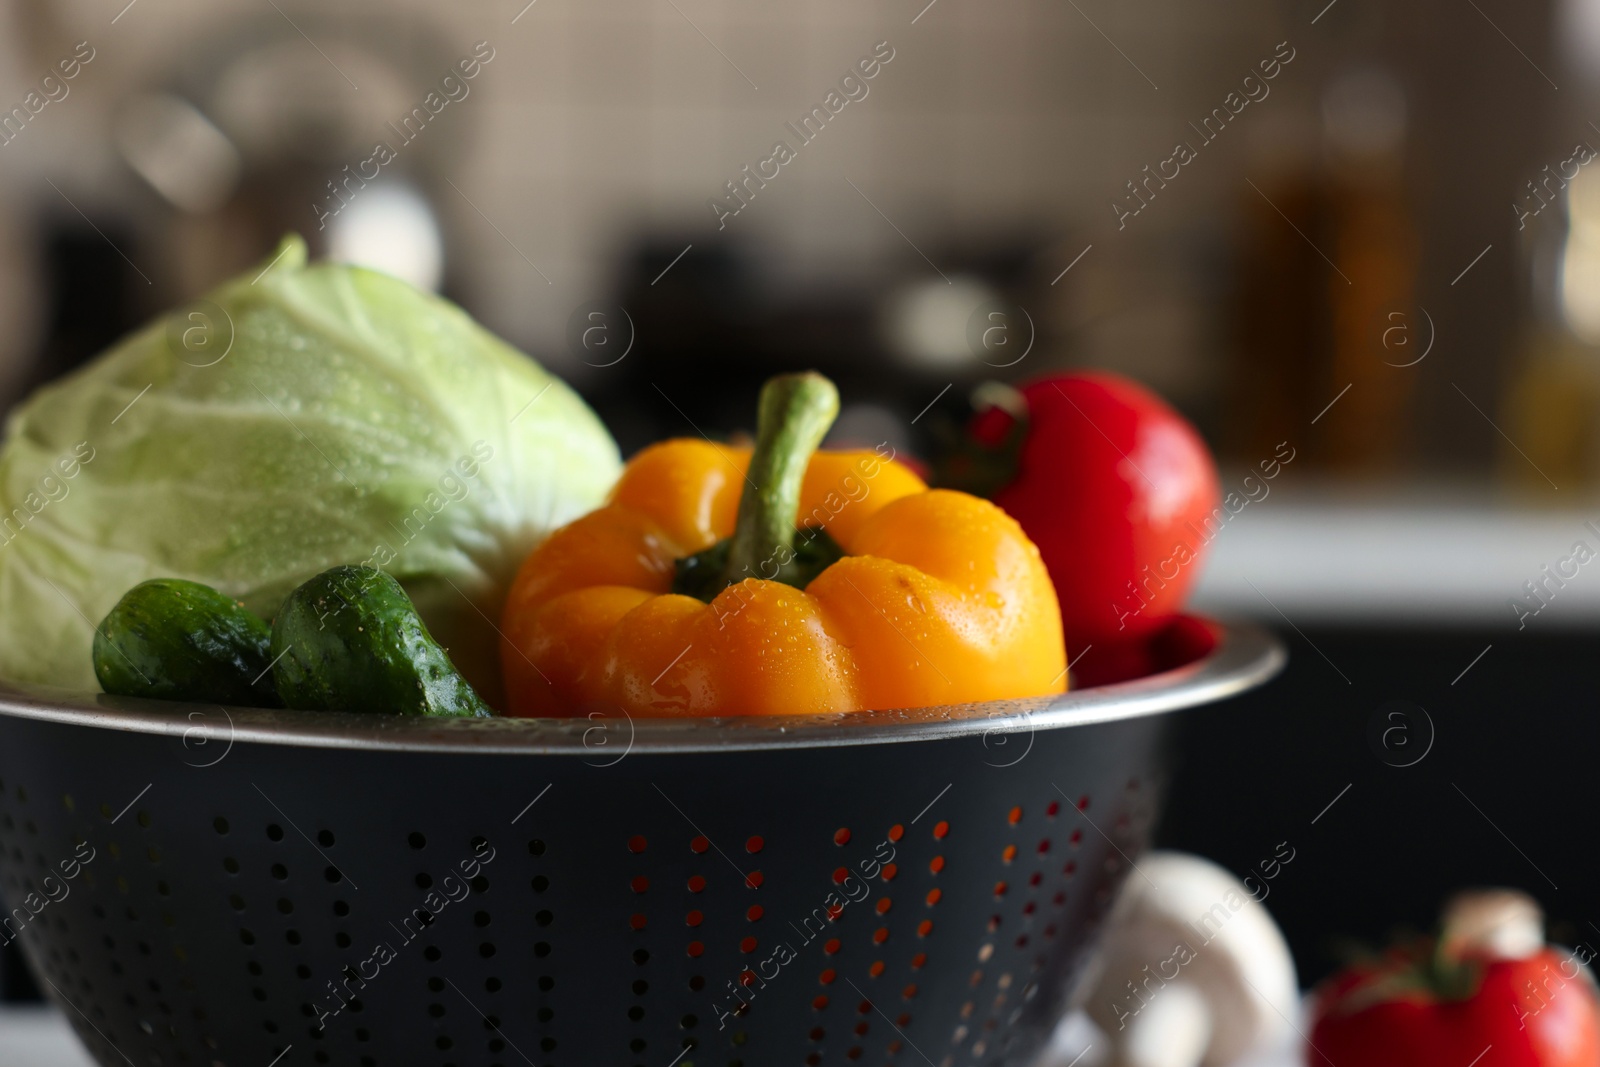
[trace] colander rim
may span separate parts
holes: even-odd
[[[0,716],[94,728],[173,736],[197,754],[213,743],[224,749],[240,743],[368,750],[575,755],[603,764],[627,755],[824,747],[996,736],[1087,725],[1163,713],[1215,702],[1264,684],[1281,670],[1288,658],[1280,638],[1255,624],[1195,618],[1216,640],[1210,652],[1188,664],[1131,681],[1072,691],[1055,696],[940,707],[859,712],[823,716],[632,719],[619,709],[617,715],[564,719],[446,719],[225,707],[0,684]]]

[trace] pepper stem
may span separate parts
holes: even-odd
[[[748,577],[774,579],[793,559],[793,546],[803,480],[809,461],[839,412],[839,395],[833,383],[821,374],[809,372],[774,377],[764,384],[759,400],[757,435],[723,574],[728,585]]]

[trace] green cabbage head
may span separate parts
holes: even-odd
[[[211,584],[269,619],[295,585],[336,564],[371,563],[402,581],[435,636],[492,703],[499,692],[497,621],[505,589],[526,553],[549,532],[599,504],[620,471],[618,447],[578,395],[452,304],[380,273],[332,263],[307,266],[304,241],[291,236],[274,260],[147,326],[82,369],[40,390],[10,415],[0,453],[0,678],[92,692],[91,638],[94,627],[130,586],[167,575]]]

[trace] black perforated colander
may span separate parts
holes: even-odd
[[[1160,803],[1164,712],[1214,701],[1266,680],[1282,665],[1282,648],[1260,630],[1194,626],[1216,645],[1190,663],[1138,681],[1041,700],[803,720],[427,721],[218,708],[112,699],[12,695],[0,702],[0,891],[11,908],[0,938],[18,938],[45,986],[101,1065],[220,1067],[550,1065],[554,1067],[1027,1064],[1049,1033],[1119,883],[1144,846]]]

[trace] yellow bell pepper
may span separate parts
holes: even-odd
[[[554,533],[525,559],[504,607],[502,661],[511,715],[568,716],[624,711],[633,716],[781,715],[932,706],[1052,694],[1066,689],[1066,662],[1057,600],[1039,553],[1015,521],[987,501],[955,491],[931,490],[906,467],[875,452],[815,452],[838,409],[838,394],[829,380],[811,373],[774,378],[763,389],[754,451],[693,439],[671,440],[644,449],[629,462],[606,505]]]

